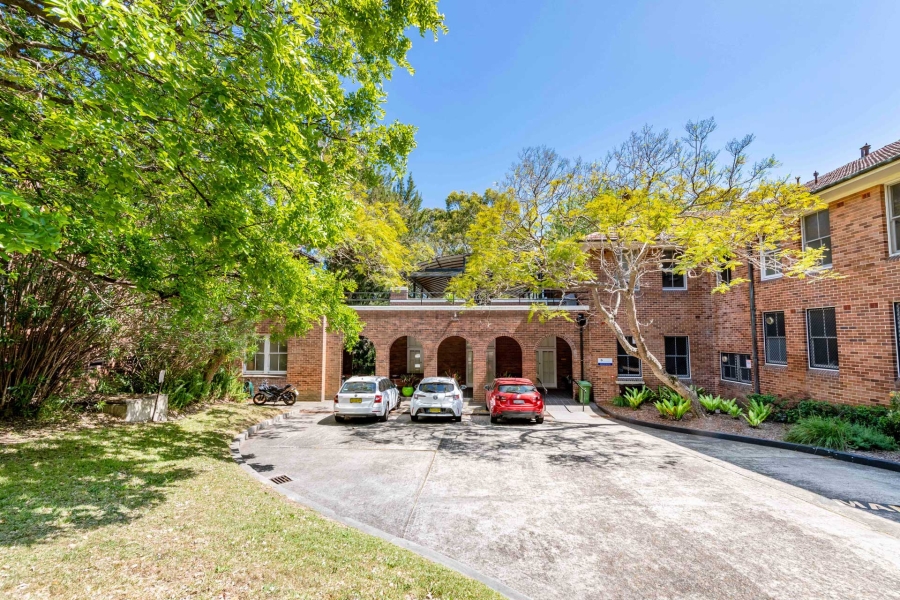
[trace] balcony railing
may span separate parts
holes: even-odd
[[[347,295],[346,302],[349,306],[384,306],[437,305],[456,304],[461,305],[467,302],[450,294],[434,294],[418,292],[411,292],[400,297],[390,292],[355,292]],[[558,294],[530,293],[515,297],[486,299],[476,302],[477,305],[487,307],[494,306],[542,304],[548,306],[580,306],[587,305],[589,300],[587,292],[569,292],[562,295]]]

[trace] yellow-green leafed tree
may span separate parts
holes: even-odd
[[[750,164],[746,152],[754,137],[748,136],[727,143],[723,152],[710,148],[709,139],[716,127],[713,119],[688,123],[680,140],[645,126],[598,163],[569,162],[547,148],[525,149],[504,182],[504,195],[480,213],[470,232],[473,252],[465,273],[450,284],[453,293],[476,300],[503,295],[524,288],[534,292],[544,289],[582,290],[589,296],[590,318],[608,327],[628,354],[639,357],[658,381],[685,397],[696,401],[696,393],[677,377],[667,373],[664,364],[649,350],[645,337],[652,323],[640,320],[640,288],[654,277],[690,278],[749,265],[762,269],[763,254],[769,267],[776,264],[787,277],[837,277],[833,270],[819,268],[824,249],[799,249],[799,217],[821,207],[821,201],[801,185],[771,175],[778,164],[772,157]],[[567,313],[537,304],[532,311],[541,319],[568,318]],[[724,293],[748,281],[737,277],[715,287],[713,292]]]

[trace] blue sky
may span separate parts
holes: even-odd
[[[409,169],[429,206],[440,206],[452,190],[481,191],[500,180],[523,146],[548,145],[564,156],[597,159],[646,123],[678,133],[688,120],[714,116],[718,123],[717,145],[750,132],[757,136],[751,150],[752,159],[774,154],[783,164],[782,172],[811,179],[813,171],[826,172],[860,156],[858,148],[868,142],[875,148],[900,139],[900,35],[900,0],[812,1],[636,1],[440,0],[450,32],[437,42],[414,35],[410,56],[415,76],[399,70],[388,84],[387,118],[417,125],[417,147],[409,159]]]

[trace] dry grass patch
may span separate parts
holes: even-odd
[[[386,542],[328,520],[290,502],[247,476],[231,459],[227,447],[234,433],[282,410],[220,403],[174,423],[100,427],[71,432],[0,447],[0,596],[20,598],[421,598],[500,598],[489,588]]]

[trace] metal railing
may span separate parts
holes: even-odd
[[[450,294],[419,292],[409,292],[406,298],[392,298],[391,292],[353,292],[346,295],[346,303],[351,306],[385,306],[393,304],[403,305],[418,304],[424,305],[433,304],[463,304],[467,301]],[[571,292],[561,296],[548,296],[541,293],[530,293],[519,296],[504,298],[476,299],[475,306],[514,305],[524,305],[541,304],[549,307],[582,306],[588,304],[588,294],[581,292]]]
[[[580,381],[573,379],[573,383],[576,388],[577,386],[578,392],[577,399],[577,403],[581,405],[583,413],[585,409],[586,403],[581,402],[581,391],[584,389],[580,382]],[[587,402],[590,403],[590,397]]]
[[[389,305],[391,300],[391,292],[353,292],[346,295],[345,301],[348,305],[355,306]]]

